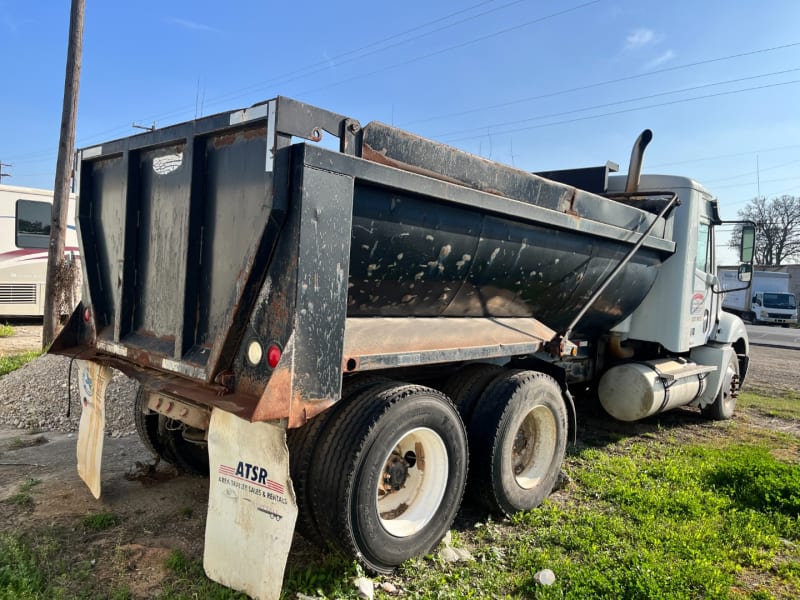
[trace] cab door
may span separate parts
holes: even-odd
[[[692,299],[690,305],[690,343],[691,347],[703,345],[708,341],[716,318],[718,308],[719,294],[715,294],[714,290],[719,288],[719,283],[717,277],[714,273],[714,249],[713,228],[708,218],[701,216],[698,226],[695,271],[693,280]]]

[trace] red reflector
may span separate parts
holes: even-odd
[[[271,345],[267,351],[267,361],[269,366],[274,369],[278,364],[281,358],[281,349],[276,345]]]
[[[83,318],[86,323],[89,323],[91,316],[91,312],[89,307],[88,307],[84,309]]]

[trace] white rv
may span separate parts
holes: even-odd
[[[44,311],[44,299],[53,191],[5,185],[0,185],[0,317],[33,317],[42,316]],[[74,196],[71,195],[64,254],[78,260],[78,246],[74,218]]]

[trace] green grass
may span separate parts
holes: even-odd
[[[202,561],[189,558],[182,551],[174,550],[164,562],[169,574],[159,597],[164,600],[178,600],[200,598],[215,600],[247,600],[247,596],[211,581],[205,576]]]
[[[29,478],[22,484],[21,484],[17,493],[9,497],[7,501],[11,504],[18,506],[33,506],[33,499],[30,493],[31,489],[40,483],[41,481],[33,478]]]
[[[96,531],[102,531],[115,526],[120,522],[120,518],[112,513],[108,512],[103,512],[87,515],[82,519],[82,523],[85,528]]]
[[[402,571],[411,580],[406,585],[406,598],[484,598],[488,597],[541,598],[733,598],[739,589],[746,593],[790,598],[800,596],[800,526],[796,512],[800,498],[800,467],[776,460],[766,447],[737,445],[721,448],[656,444],[627,445],[623,455],[589,448],[569,458],[567,468],[576,486],[563,502],[548,501],[539,509],[515,517],[513,527],[490,524],[477,529],[468,542],[477,558],[476,562],[451,566],[430,561],[425,565],[413,563]],[[540,587],[532,576],[543,568],[552,568],[557,578],[553,587]],[[760,574],[751,581],[750,573]]]
[[[4,338],[14,336],[15,332],[14,328],[8,324],[2,324],[0,327],[0,338]]]
[[[66,552],[70,548],[65,548],[63,542],[64,532],[51,528],[31,534],[27,533],[0,533],[0,600],[40,600],[105,597],[95,593],[89,581],[92,569],[91,560],[85,556],[77,560]]]
[[[20,354],[5,356],[0,356],[0,377],[18,369],[41,355],[43,351],[31,351]]]
[[[795,419],[800,420],[800,393],[791,391],[785,391],[779,396],[767,395],[759,393],[747,392],[741,393],[736,403],[740,408],[751,409],[761,414],[768,416],[786,419]]]
[[[24,439],[19,437],[14,438],[9,442],[8,447],[9,450],[16,450],[45,444],[48,441],[46,437],[42,435],[37,435],[39,436]]]
[[[702,425],[696,437],[684,430],[662,429],[638,435],[620,435],[598,447],[571,449],[564,466],[572,481],[566,490],[548,499],[541,507],[507,521],[484,520],[473,526],[461,524],[453,536],[453,544],[470,549],[475,561],[445,564],[435,553],[406,563],[389,579],[402,590],[402,598],[638,599],[729,598],[800,598],[800,438],[752,426],[744,414],[740,421]],[[0,537],[0,600],[9,598],[133,597],[123,568],[111,579],[97,580],[88,562],[100,550],[82,545],[88,530],[101,530],[120,522],[114,514],[98,513],[59,533],[49,529]],[[294,555],[287,566],[282,599],[294,599],[298,592],[312,597],[357,598],[352,579],[362,573],[358,565],[332,555]],[[199,557],[174,550],[164,564],[168,572],[157,597],[168,600],[188,598],[241,599],[245,596],[206,579]],[[781,408],[793,415],[793,406],[751,394],[744,397],[747,411]],[[533,575],[547,567],[557,574],[553,587],[537,585]],[[376,588],[377,600],[391,597]],[[24,484],[26,494],[35,483]]]

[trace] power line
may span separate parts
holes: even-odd
[[[796,42],[768,48],[761,49],[679,65],[664,68],[648,72],[565,89],[508,101],[492,105],[459,111],[407,122],[406,125],[411,125],[475,113],[514,105],[541,99],[549,98],[574,92],[586,90],[664,73],[754,55],[799,46],[800,42]]]
[[[607,103],[576,109],[510,121],[436,134],[432,137],[443,138],[469,132],[513,125],[549,118],[561,116],[624,104],[660,97],[723,85],[790,73],[800,71],[800,67],[791,69],[711,83],[658,93]]]
[[[577,122],[622,114],[689,102],[699,100],[712,98],[758,90],[778,87],[800,83],[800,80],[792,80],[790,81],[764,85],[698,96],[626,109],[591,115],[536,125],[532,125],[511,130],[490,132],[493,135],[501,135],[558,125]],[[453,142],[478,139],[488,134],[469,136],[448,140]]]
[[[356,61],[365,56],[350,56],[379,45],[377,52],[382,52],[457,26],[528,0],[516,0],[423,33],[389,44],[385,42],[425,28],[483,5],[495,1],[489,0],[447,15],[435,20],[363,46],[354,50],[348,51],[306,67],[302,67],[298,70],[309,72],[297,74],[297,68],[292,72],[219,96],[211,100],[209,104],[217,104],[278,83],[283,84],[298,80],[328,70],[330,63],[334,63],[338,66]],[[352,57],[344,60],[339,60],[348,56]]]
[[[338,66],[362,59],[366,56],[354,56],[368,49],[377,47],[370,55],[403,45],[413,41],[462,24],[529,0],[515,0],[494,8],[490,9],[412,37],[388,44],[386,42],[426,28],[484,5],[496,0],[486,0],[465,9],[459,10],[444,16],[352,50],[346,51],[323,60],[264,81],[246,86],[211,99],[206,103],[211,106],[237,98],[242,97],[257,90],[279,84],[284,84],[311,76],[328,70],[331,62]],[[181,107],[145,120],[160,120],[185,111],[187,107]]]
[[[757,171],[753,171],[729,177],[708,180],[704,180],[704,184],[718,182],[723,181],[727,181],[744,177],[748,177],[754,175],[758,175],[759,172],[769,171],[779,169],[800,162],[800,159],[797,159],[771,167],[764,168]]]
[[[428,53],[386,66],[376,70],[360,74],[326,85],[300,92],[300,95],[308,94],[338,86],[360,79],[413,63],[457,49],[496,37],[536,24],[585,8],[603,1],[604,0],[590,0],[590,1],[567,8],[505,29],[481,36]]]
[[[800,176],[791,176],[789,177],[777,178],[769,180],[762,180],[761,183],[771,183],[783,181],[789,181],[800,180]],[[751,185],[756,182],[742,182],[744,183],[729,184],[721,186],[713,186],[717,189],[724,189],[734,187],[741,187],[745,185]]]
[[[211,99],[208,103],[213,104],[220,101],[238,97],[244,93],[258,89],[272,83],[282,82],[286,77],[288,81],[316,74],[319,70],[306,73],[296,77],[298,71],[308,71],[322,65],[328,66],[329,61],[335,61],[340,59],[380,45],[386,42],[423,29],[491,3],[496,0],[484,0],[469,7],[464,8],[381,39],[341,53],[322,61],[316,62],[275,77]],[[428,32],[422,35],[428,35],[509,7],[529,0],[514,0],[505,4]],[[81,140],[81,144],[85,144],[95,139],[121,131],[127,131],[130,127],[126,125],[102,131],[91,135]],[[142,120],[146,121],[157,121],[184,111],[190,106],[186,105]],[[382,51],[421,37],[421,35],[377,49]],[[32,156],[44,156],[42,150],[38,152],[19,155],[20,158],[28,158]],[[355,57],[343,62],[351,62]],[[53,155],[47,154],[46,159]]]
[[[650,165],[651,168],[670,166],[717,160],[721,159],[734,158],[756,154],[773,152],[777,151],[795,149],[800,148],[800,144],[780,146],[751,150],[735,153],[723,154],[710,156],[700,157],[678,161],[674,161]]]
[[[347,79],[341,79],[331,84],[303,92],[297,95],[310,93],[349,82],[422,60],[492,38],[578,10],[601,2],[604,0],[592,0],[495,32],[487,34],[426,54],[415,57],[375,70],[357,75]],[[461,10],[428,23],[406,31],[411,33],[416,29],[420,29],[478,7],[485,3],[479,3],[468,9]],[[98,133],[81,140],[81,145],[86,144],[102,136],[120,131],[125,131],[129,128],[122,126]],[[518,3],[524,0],[515,0],[488,11],[460,20],[455,25],[474,19]],[[246,95],[246,93],[237,92],[219,96],[206,102],[210,106],[222,101]],[[146,118],[145,121],[158,120],[192,108],[187,106]],[[336,56],[343,56],[359,51],[372,45],[370,44],[357,49]],[[258,84],[241,90],[252,91],[261,87],[265,84]],[[42,153],[30,153],[19,157],[24,158],[43,155]],[[270,82],[280,81],[280,78],[274,78]],[[434,30],[423,35],[428,35],[439,30]],[[316,63],[306,68],[310,68],[322,63]],[[314,73],[307,73],[301,77],[309,76]],[[394,44],[386,47],[394,47],[400,44]],[[443,26],[440,30],[450,26]],[[302,78],[298,76],[291,79]]]

